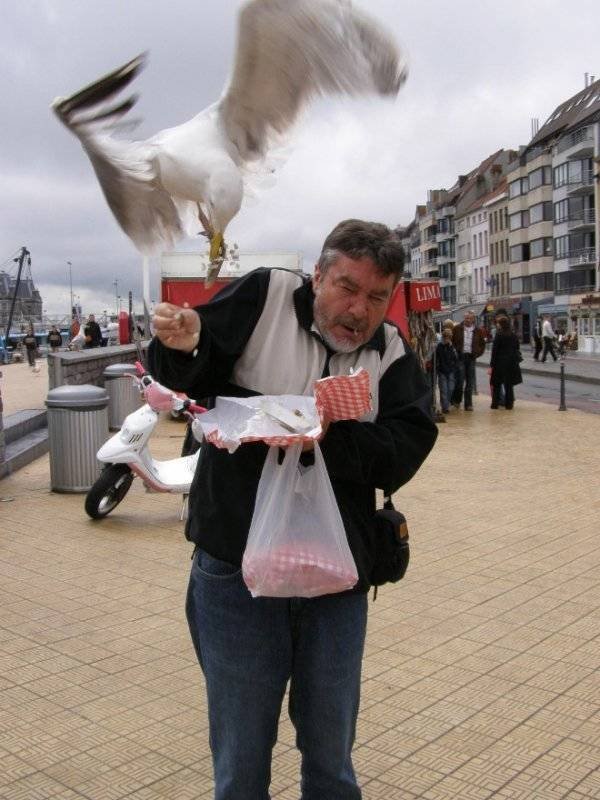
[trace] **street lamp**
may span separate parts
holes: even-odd
[[[72,322],[73,314],[73,298],[72,275],[72,263],[68,260],[67,263],[69,270],[70,295],[70,307],[69,318]]]

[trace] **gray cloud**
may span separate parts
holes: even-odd
[[[364,5],[393,31],[410,52],[411,76],[396,102],[325,99],[313,106],[294,134],[292,151],[279,172],[277,184],[241,210],[228,235],[244,249],[290,249],[303,251],[307,267],[315,257],[324,234],[344,216],[362,216],[394,224],[408,220],[428,189],[448,185],[498,147],[516,147],[529,139],[531,116],[543,122],[557,104],[582,88],[584,71],[600,74],[600,65],[593,64],[600,13],[596,0],[581,0],[572,11],[557,0],[456,2],[372,0]],[[141,98],[133,114],[143,120],[134,137],[142,138],[188,118],[220,95],[232,63],[238,3],[213,0],[156,0],[106,0],[95,4],[72,0],[25,0],[5,6],[0,34],[0,68],[2,72],[0,171],[3,191],[0,196],[0,264],[24,244],[31,250],[34,281],[40,285],[48,308],[63,308],[68,302],[68,261],[72,261],[75,290],[90,311],[115,306],[113,281],[118,277],[121,294],[141,292],[140,257],[111,217],[84,152],[52,114],[48,105],[56,95],[69,93],[145,49],[150,51],[150,64],[136,83]],[[153,266],[153,297],[157,292],[157,265]]]

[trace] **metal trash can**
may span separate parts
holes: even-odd
[[[109,398],[108,417],[109,430],[119,430],[125,418],[143,404],[142,396],[134,380],[123,376],[134,375],[136,371],[135,365],[118,363],[109,366],[104,370],[103,375],[106,390]]]
[[[105,389],[87,384],[82,385],[64,385],[49,391],[46,401],[49,441],[51,491],[71,493],[87,492],[100,474],[101,466],[95,454],[108,437],[108,396]]]

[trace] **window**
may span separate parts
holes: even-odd
[[[564,163],[554,168],[553,173],[553,184],[554,188],[558,188],[568,183],[568,163]]]
[[[510,263],[516,263],[529,260],[529,243],[512,246],[510,249]]]
[[[539,222],[552,219],[552,202],[543,202],[530,207],[529,212],[529,224],[532,225]]]
[[[549,272],[547,273],[541,273],[530,276],[530,285],[527,291],[536,292],[553,291],[554,272]]]
[[[565,199],[558,202],[554,203],[554,220],[555,224],[558,224],[567,221],[569,216],[569,199]]]
[[[530,191],[543,185],[551,184],[552,180],[551,168],[549,166],[541,167],[528,174],[529,186],[529,191]]]
[[[557,260],[567,258],[569,253],[569,236],[565,235],[554,239],[554,255]]]
[[[511,278],[511,294],[522,294],[523,290],[523,281],[521,277]]]
[[[522,228],[528,227],[529,223],[529,211],[520,211],[510,215],[509,220],[509,227],[511,231],[513,231]]]
[[[480,257],[485,254],[484,253],[482,242],[482,234],[480,231],[478,234],[478,249],[479,255]]]
[[[520,178],[514,181],[509,184],[509,198],[513,198],[521,195],[527,193],[529,187],[528,182],[528,178],[526,177],[524,178]]]
[[[530,259],[546,256],[551,256],[553,252],[553,239],[549,236],[530,241]]]

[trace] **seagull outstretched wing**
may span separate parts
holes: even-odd
[[[293,124],[302,108],[317,95],[338,93],[351,95],[368,94],[395,95],[408,75],[407,64],[393,40],[379,24],[354,8],[345,0],[250,0],[240,12],[236,60],[230,82],[218,106],[227,135],[236,146],[243,160],[261,158],[266,154],[272,138],[283,133]]]

